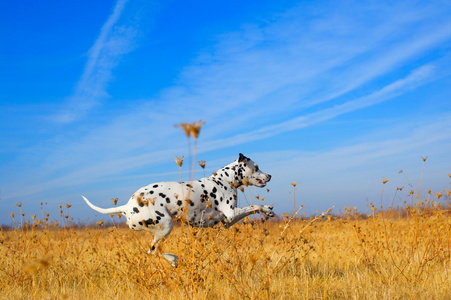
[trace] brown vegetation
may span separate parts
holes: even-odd
[[[51,228],[50,226],[2,231],[0,235],[0,297],[6,299],[50,298],[55,299],[114,299],[118,298],[171,299],[312,299],[338,298],[373,299],[389,298],[444,299],[451,293],[451,219],[447,209],[425,206],[420,210],[407,209],[402,211],[388,210],[365,219],[357,218],[350,209],[341,219],[328,215],[304,220],[287,217],[283,220],[262,223],[251,220],[227,229],[221,226],[203,229],[177,227],[164,245],[164,250],[180,256],[179,267],[175,268],[157,256],[146,255],[151,239],[144,234],[124,227]]]

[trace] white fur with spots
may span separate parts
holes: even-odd
[[[245,183],[259,187],[264,187],[271,178],[269,174],[262,172],[256,163],[240,153],[237,160],[215,172],[212,176],[189,182],[161,182],[148,185],[136,191],[125,205],[106,209],[100,208],[90,203],[88,199],[82,196],[88,205],[95,210],[104,214],[123,214],[127,219],[127,223],[132,230],[146,230],[154,236],[149,253],[155,254],[158,244],[171,233],[174,223],[174,219],[184,218],[191,226],[200,227],[210,227],[220,223],[229,227],[251,214],[261,212],[270,217],[274,216],[273,207],[265,205],[254,205],[241,208],[237,208],[237,188]],[[162,256],[174,266],[177,266],[177,256],[163,252]]]

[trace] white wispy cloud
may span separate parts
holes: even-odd
[[[137,29],[127,21],[120,23],[120,19],[128,0],[118,0],[112,13],[102,27],[99,35],[91,48],[88,52],[88,58],[83,73],[75,87],[74,93],[67,98],[61,111],[50,118],[59,123],[70,123],[81,118],[94,107],[100,104],[102,100],[108,97],[107,86],[112,76],[112,70],[118,63],[121,57],[131,51],[135,47],[134,43],[137,35]]]
[[[283,133],[304,128],[329,120],[338,116],[383,102],[391,99],[399,95],[437,79],[450,72],[446,70],[441,70],[437,73],[435,64],[427,64],[412,71],[407,77],[399,79],[391,83],[368,95],[326,108],[320,110],[312,113],[303,115],[278,123],[265,126],[255,130],[248,130],[242,133],[237,134],[224,139],[219,139],[207,142],[203,145],[202,149],[206,151],[221,149],[225,145],[230,146],[268,138]]]
[[[433,65],[424,65],[403,78],[379,87],[377,91],[337,104],[333,100],[385,74],[449,37],[450,22],[442,24],[432,33],[424,32],[412,38],[403,36],[404,26],[411,27],[427,18],[413,8],[403,11],[392,12],[392,16],[374,26],[348,13],[342,14],[336,13],[334,18],[307,19],[305,24],[301,19],[301,8],[295,8],[265,24],[247,25],[240,31],[221,36],[217,44],[205,50],[194,63],[183,70],[177,85],[164,90],[158,99],[150,99],[146,103],[117,115],[110,124],[105,124],[93,130],[76,142],[69,142],[48,158],[61,157],[76,147],[76,159],[70,164],[76,164],[95,153],[101,159],[108,158],[111,163],[125,158],[138,161],[143,158],[140,149],[153,149],[157,143],[159,150],[171,148],[174,123],[202,119],[208,122],[204,133],[205,142],[200,150],[209,151],[270,137],[278,134],[303,128],[331,119],[337,116],[385,101],[413,87],[419,86],[435,78]],[[99,93],[105,92],[106,84],[111,75],[111,69],[132,40],[128,34],[116,39],[113,29],[127,2],[117,2],[115,10],[103,27],[100,35],[93,47],[81,81],[82,86],[90,87],[91,79],[101,84],[93,85]],[[323,107],[312,113],[303,113],[305,108],[312,107],[325,100],[332,101],[330,106]],[[62,119],[71,120],[83,112],[68,106],[68,115],[62,114]],[[393,37],[402,36],[401,43],[387,43],[387,36],[390,29]],[[283,116],[294,109],[298,117],[276,119],[278,115]],[[92,105],[95,98],[87,98],[88,106]],[[57,164],[58,168],[64,168],[64,159],[60,159],[63,165]],[[337,31],[335,24],[340,24],[341,29]],[[166,130],[155,130],[155,128],[169,128]],[[358,60],[347,68],[348,63]],[[268,126],[267,118],[273,119]],[[130,163],[130,168],[136,164]]]
[[[401,7],[395,11],[390,11],[384,4],[367,8],[358,5],[358,10],[375,10],[376,25],[352,15],[352,11],[341,14],[332,12],[334,18],[323,17],[303,19],[303,8],[295,8],[273,20],[263,24],[252,24],[244,26],[241,31],[227,34],[213,47],[206,50],[193,65],[186,68],[180,77],[178,85],[165,91],[162,99],[182,115],[197,116],[218,121],[227,115],[227,119],[232,118],[236,128],[245,127],[250,131],[254,131],[246,123],[251,120],[257,125],[263,125],[260,120],[277,112],[286,113],[288,109],[301,111],[331,100],[335,106],[334,99],[354,91],[376,79],[389,75],[406,64],[451,38],[451,22],[438,17],[441,21],[434,28],[430,28],[438,12],[429,15],[415,7]],[[222,122],[216,122],[217,130],[228,130],[229,134],[236,134]],[[390,16],[385,19],[379,16],[389,12]],[[213,101],[222,104],[217,106],[208,105]],[[405,34],[408,27],[410,34]]]

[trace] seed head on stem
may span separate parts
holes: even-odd
[[[196,140],[197,140],[200,130],[202,126],[205,122],[201,120],[196,123],[197,122],[193,122],[193,123],[189,125],[190,132],[194,138]]]
[[[437,198],[438,201],[442,196],[442,192],[441,191],[437,193],[435,193],[435,195]]]
[[[187,137],[188,138],[189,138],[191,133],[190,128],[190,124],[189,124],[185,122],[177,125],[174,126],[178,127],[182,128],[182,129],[185,133]]]
[[[293,199],[293,217],[295,217],[296,213],[296,190],[295,188],[297,184],[297,182],[291,182],[293,183],[289,183],[293,186],[294,190]]]
[[[181,167],[183,163],[183,160],[184,156],[178,157],[176,155],[175,160],[176,162],[179,167]]]

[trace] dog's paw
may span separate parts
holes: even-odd
[[[163,255],[162,255],[164,259],[166,259],[175,269],[178,265],[178,256],[171,254],[167,253],[163,253]]]
[[[274,217],[275,215],[275,213],[273,211],[273,206],[264,205],[263,208],[263,212],[269,217]]]

